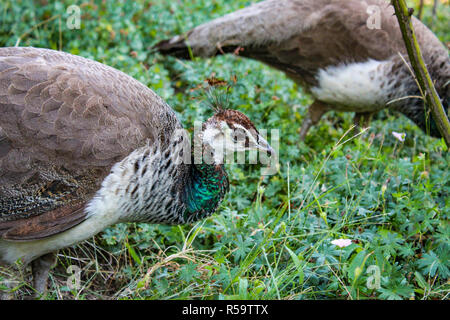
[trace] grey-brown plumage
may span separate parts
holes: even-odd
[[[387,107],[400,111],[433,136],[440,136],[434,123],[431,119],[428,128],[423,102],[419,97],[420,93],[408,67],[399,55],[408,60],[403,41],[393,9],[386,0],[266,0],[203,24],[182,35],[158,43],[156,47],[161,53],[189,59],[188,45],[195,56],[208,57],[225,53],[237,53],[242,56],[261,61],[284,72],[314,96],[315,102],[310,106],[308,118],[304,122],[300,133],[303,139],[312,124],[317,123],[322,115],[330,109],[356,112],[355,120]],[[446,48],[425,25],[413,17],[413,23],[424,58],[438,92],[447,110],[450,97],[450,60]]]
[[[13,48],[0,48],[0,196],[0,264],[13,264],[19,259],[25,264],[32,262],[36,290],[45,290],[47,273],[52,264],[48,254],[83,240],[118,222],[137,221],[172,224],[190,223],[213,213],[229,188],[227,176],[220,160],[210,163],[192,163],[190,142],[173,110],[149,88],[118,70],[88,59],[53,50],[17,47]],[[203,152],[216,155],[215,140],[230,141],[222,129],[226,127],[232,131],[235,125],[245,128],[255,141],[254,148],[270,150],[249,119],[239,111],[217,109],[215,115],[204,123],[205,139],[202,131],[196,134],[201,139]],[[228,147],[238,146],[241,140]]]
[[[105,175],[105,169],[143,144],[144,138],[154,141],[156,133],[161,136],[181,127],[172,109],[150,90],[139,82],[119,71],[107,66],[84,58],[50,50],[27,48],[0,48],[0,101],[2,108],[2,116],[0,120],[2,139],[0,155],[8,152],[1,160],[1,168],[0,185],[22,182],[38,172],[38,168],[32,168],[33,161],[53,162],[57,166],[64,164],[66,168],[82,175],[87,168],[100,170],[98,175]],[[11,143],[19,140],[21,144],[10,151]]]

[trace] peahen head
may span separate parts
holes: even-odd
[[[191,168],[191,178],[190,183],[186,184],[184,196],[184,201],[186,208],[182,216],[183,220],[187,222],[194,221],[205,217],[213,213],[229,188],[228,179],[223,165],[225,157],[227,153],[241,152],[249,150],[260,150],[270,155],[274,152],[268,143],[261,135],[247,116],[238,111],[229,109],[216,109],[216,113],[203,124],[201,132],[193,138],[201,142],[201,147],[202,156],[199,162],[196,146],[196,142],[194,139],[194,164]]]
[[[219,110],[202,125],[202,141],[204,148],[210,151],[213,160],[215,164],[219,164],[223,162],[224,157],[226,153],[241,152],[252,150],[259,150],[266,153],[270,156],[274,151],[258,131],[255,126],[247,116],[237,110],[227,109]]]

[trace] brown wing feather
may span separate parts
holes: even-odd
[[[71,228],[80,223],[86,218],[86,214],[84,211],[84,203],[80,203],[72,206],[67,206],[43,213],[41,215],[14,221],[0,221],[0,238],[13,241],[24,241],[37,240],[57,234]]]
[[[11,149],[11,143],[4,133],[3,132],[3,131],[0,126],[0,158],[1,158],[7,154]]]

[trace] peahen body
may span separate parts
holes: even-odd
[[[229,186],[222,159],[223,150],[240,151],[255,149],[271,151],[270,147],[246,116],[235,110],[217,108],[215,114],[205,122],[194,138],[200,141],[200,152],[206,156],[194,164],[190,140],[172,109],[150,89],[122,72],[97,62],[62,52],[44,49],[15,47],[17,48],[0,48],[0,204],[0,264],[9,265],[21,260],[25,264],[32,263],[34,286],[38,292],[45,292],[48,272],[53,262],[52,255],[57,250],[77,243],[91,237],[105,228],[119,222],[145,222],[169,224],[189,223],[206,217],[214,212],[227,191]]]
[[[155,48],[163,54],[190,59],[189,48],[194,56],[209,57],[226,53],[233,53],[263,62],[282,71],[309,92],[315,100],[309,108],[308,115],[301,126],[300,137],[304,139],[310,127],[318,122],[324,113],[331,109],[355,112],[355,122],[360,123],[363,118],[367,119],[373,113],[388,107],[407,116],[426,132],[433,136],[440,137],[436,124],[426,112],[420,92],[407,63],[408,59],[393,7],[385,0],[266,0],[200,25],[186,33],[158,43]],[[450,97],[450,61],[447,49],[423,23],[413,17],[413,23],[424,59],[447,113]]]

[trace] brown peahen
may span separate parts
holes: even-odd
[[[300,133],[303,140],[311,126],[317,123],[327,110],[350,111],[355,113],[355,123],[369,119],[371,114],[388,107],[405,115],[415,122],[421,129],[433,136],[441,137],[436,125],[427,113],[417,85],[407,63],[408,59],[393,7],[385,0],[266,0],[203,24],[181,35],[159,42],[155,48],[162,53],[186,59],[190,57],[188,46],[194,56],[209,57],[226,53],[234,53],[244,57],[258,60],[282,71],[312,95],[315,100],[309,108],[308,116],[303,122]],[[447,112],[450,98],[450,61],[447,49],[423,23],[413,17],[413,23],[426,64]]]
[[[272,150],[249,119],[241,112],[216,106],[215,114],[205,122],[194,138],[200,140],[200,147],[191,147],[190,140],[172,109],[149,88],[118,70],[94,61],[62,52],[45,49],[15,47],[0,50],[0,264],[9,265],[21,260],[25,265],[31,262],[35,289],[39,292],[46,291],[48,272],[53,263],[53,253],[59,249],[78,243],[119,222],[144,222],[168,224],[185,224],[204,218],[213,213],[229,188],[227,176],[223,164],[223,152],[259,149],[270,153]]]

